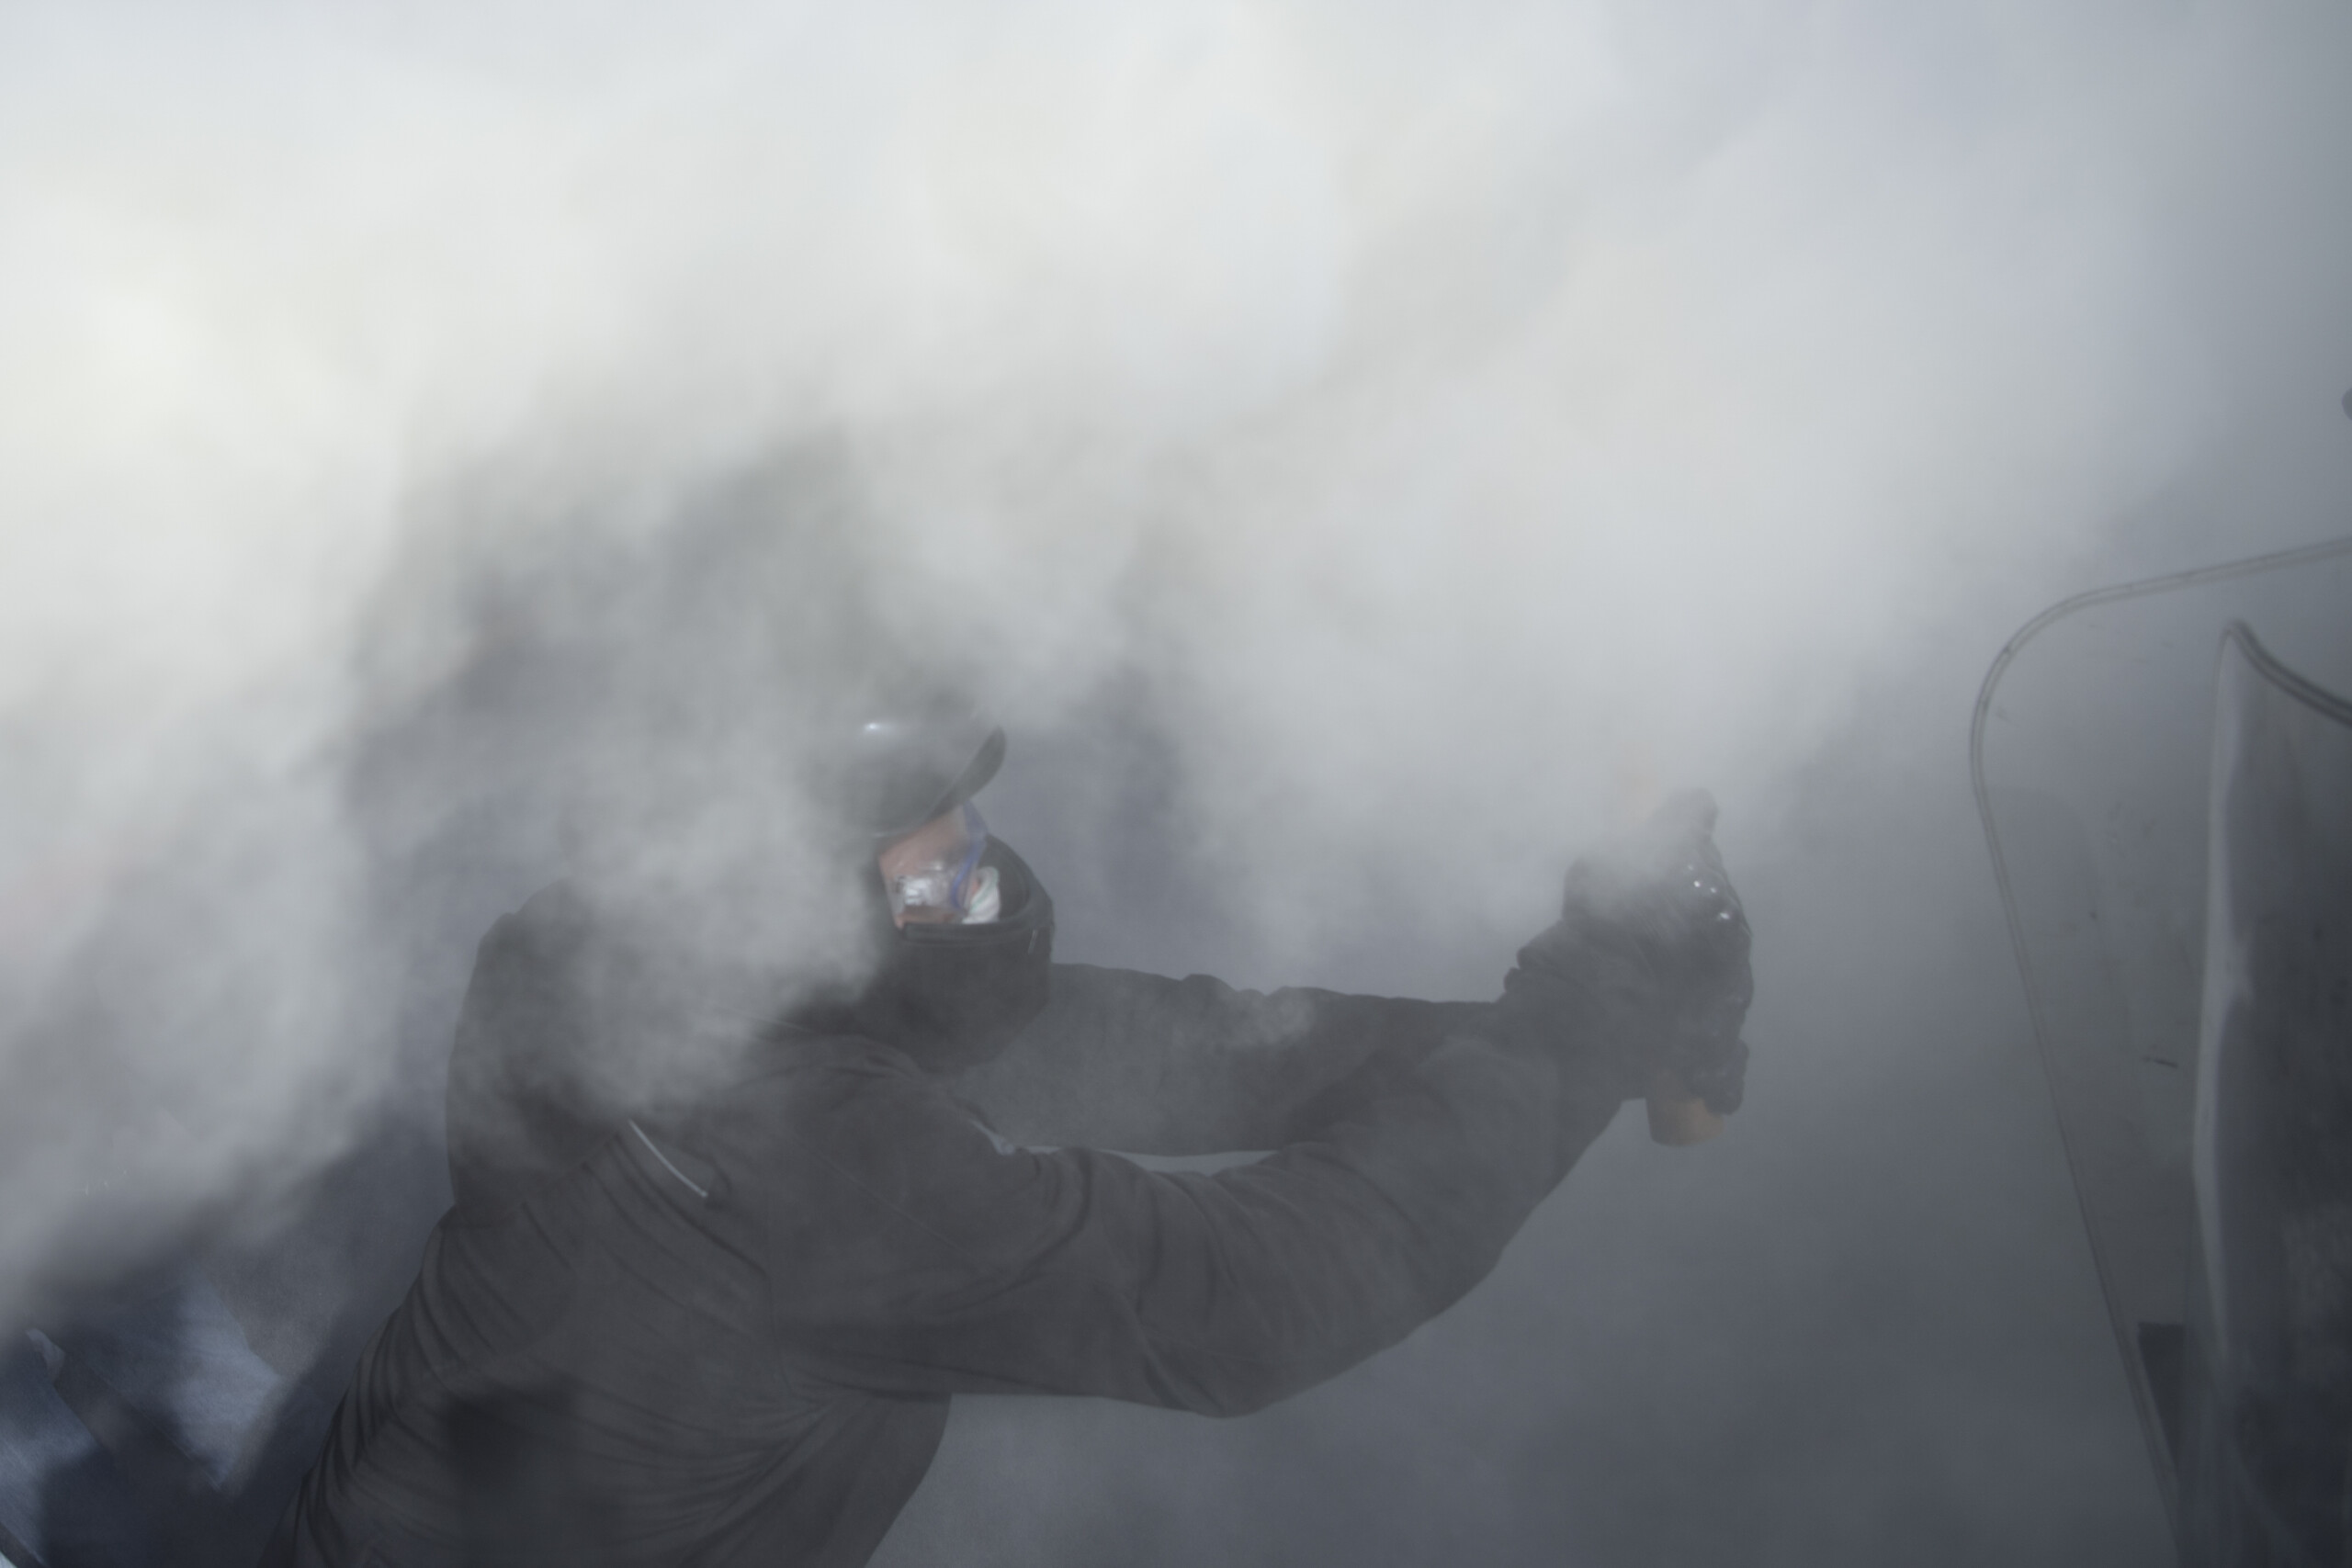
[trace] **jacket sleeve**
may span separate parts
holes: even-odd
[[[1249,1411],[1328,1378],[1396,1340],[1454,1301],[1490,1270],[1507,1241],[1617,1109],[1615,1092],[1578,1079],[1575,1062],[1457,1034],[1324,1135],[1216,1175],[1157,1173],[1096,1151],[1029,1152],[994,1140],[932,1084],[869,1076],[825,1096],[794,1138],[798,1179],[769,1189],[794,1196],[770,1213],[762,1244],[778,1291],[778,1337],[833,1382],[876,1393],[1035,1392],[1106,1396],[1223,1416]]]
[[[1088,965],[1057,964],[1052,971],[1053,998],[1045,1012],[996,1060],[951,1079],[951,1088],[1012,1141],[1035,1145],[1080,1145],[1158,1156],[1275,1148],[1309,1134],[1417,1066],[1449,1034],[1482,1015],[1485,1005],[1354,996],[1306,987],[1246,992],[1203,975],[1181,979]]]

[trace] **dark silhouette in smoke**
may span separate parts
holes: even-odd
[[[285,1562],[330,1561],[369,1541],[398,1558],[533,1550],[601,1509],[607,1522],[560,1550],[621,1562],[725,1544],[863,1562],[925,1470],[953,1392],[1091,1393],[1220,1415],[1251,1411],[1339,1372],[1458,1299],[1624,1099],[1667,1070],[1735,1108],[1747,931],[1707,840],[1713,807],[1683,805],[1633,854],[1586,867],[1491,1009],[1286,991],[1258,997],[1217,984],[1063,965],[1045,987],[1054,906],[1011,848],[991,840],[979,857],[1002,906],[960,927],[890,921],[871,862],[879,839],[793,796],[832,742],[821,716],[860,648],[841,646],[851,594],[827,578],[829,621],[771,631],[775,583],[807,595],[820,541],[789,491],[729,494],[708,525],[723,571],[684,550],[673,571],[629,575],[583,624],[617,635],[584,646],[566,621],[550,661],[608,661],[558,757],[528,761],[575,818],[574,874],[494,926],[476,962],[448,1082],[453,1207],[435,1231],[417,1285],[371,1343],[277,1549]],[[831,976],[802,962],[841,922],[795,875],[837,904],[861,885],[892,956]],[[1285,1143],[1265,1161],[1216,1175],[1154,1175],[1114,1155],[1018,1148],[1005,1135],[1192,1155]],[[950,779],[986,779],[959,754],[920,794],[960,812]],[[825,880],[830,840],[853,847],[855,883]],[[965,738],[992,767],[1001,741],[983,726]]]

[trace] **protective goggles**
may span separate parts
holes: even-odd
[[[986,923],[998,919],[1001,902],[996,868],[978,864],[988,840],[988,828],[975,807],[967,801],[962,807],[963,842],[958,846],[944,850],[936,859],[922,863],[891,878],[888,891],[894,919],[932,923]]]

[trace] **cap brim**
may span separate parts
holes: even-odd
[[[1004,730],[1000,727],[992,728],[970,761],[923,819],[929,820],[960,806],[976,795],[993,778],[1001,767],[1007,750],[1007,739]]]

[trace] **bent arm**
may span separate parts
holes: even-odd
[[[1181,1155],[1280,1147],[1311,1133],[1409,1072],[1450,1033],[1469,1025],[1485,1010],[1483,1004],[1362,997],[1301,987],[1267,993],[1239,990],[1204,975],[1181,979],[1080,964],[1057,964],[1052,971],[1053,998],[1045,1011],[997,1060],[951,1079],[952,1092],[978,1108],[1000,1133],[1015,1143]]]
[[[1450,1039],[1355,1115],[1259,1163],[1210,1175],[1155,1173],[1095,1151],[1003,1152],[930,1085],[865,1081],[825,1108],[818,1138],[803,1145],[806,1205],[778,1218],[767,1242],[795,1282],[777,1333],[845,1384],[881,1393],[1038,1392],[1106,1396],[1212,1414],[1244,1413],[1326,1379],[1402,1337],[1484,1278],[1516,1229],[1616,1111],[1617,1096],[1556,1059],[1464,1034]]]

